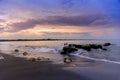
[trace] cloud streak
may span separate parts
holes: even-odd
[[[59,38],[64,39],[72,39],[72,38],[76,39],[83,38],[81,39],[85,39],[88,38],[86,39],[94,38],[94,37],[91,32],[80,32],[76,33],[78,32],[69,33],[65,32],[66,33],[56,32],[51,32],[53,33],[49,32],[43,32],[43,36],[42,34],[41,38],[52,38],[50,37],[55,38],[61,39]],[[48,35],[49,35],[49,36],[48,37]]]
[[[29,37],[30,37],[34,36],[32,34],[37,32],[38,31],[44,31],[53,32],[53,33],[49,33],[44,36],[46,36],[49,34],[53,35],[51,37],[57,35],[55,34],[62,35],[63,35],[67,37],[68,33],[62,33],[63,32],[86,32],[99,33],[94,35],[96,35],[96,36],[100,35],[104,35],[105,33],[105,37],[107,36],[106,34],[107,31],[111,37],[112,34],[117,35],[116,31],[120,29],[120,14],[120,0],[0,0],[0,33],[5,32],[17,34],[14,36],[20,35],[24,30],[26,33],[23,34],[29,34],[25,31],[29,30],[31,31],[28,31],[33,33],[28,33],[30,34]],[[81,34],[74,33],[74,35],[79,35]],[[86,33],[86,35],[89,35],[91,33]],[[102,31],[106,32],[103,34],[102,33]],[[61,33],[54,33],[55,32],[61,32]],[[25,35],[21,35],[20,37],[24,36]],[[46,29],[41,29],[44,27]],[[49,29],[50,27],[54,29]],[[35,28],[38,27],[38,29]],[[84,28],[83,30],[81,29]]]
[[[100,26],[104,25],[109,24],[109,21],[106,20],[107,17],[106,16],[97,14],[98,15],[86,15],[72,16],[49,16],[44,19],[39,19],[33,20],[35,19],[29,20],[28,20],[25,22],[14,23],[9,26],[15,27],[13,28],[16,30],[21,30],[35,27],[37,25],[54,25],[58,26],[56,25],[61,26],[79,26],[77,27],[86,26],[91,26],[92,27],[102,25]]]

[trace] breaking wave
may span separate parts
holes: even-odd
[[[0,44],[0,50],[4,49],[2,50],[6,49],[5,50],[11,49],[14,50],[16,48],[21,48],[26,50],[33,51],[40,53],[40,52],[45,53],[43,52],[47,53],[51,53],[52,54],[53,52],[53,56],[55,54],[60,54],[60,52],[62,49],[62,47],[51,47],[53,48],[49,47],[41,47],[27,46],[29,47],[23,46],[17,46],[5,44]],[[112,60],[108,58],[109,59],[106,59],[102,56],[102,58],[89,56],[88,54],[91,54],[88,52],[83,50],[79,50],[79,51],[73,54],[70,54],[77,57],[84,58],[97,61],[109,62],[110,63],[120,64],[120,60],[116,60]],[[119,59],[119,56],[116,56],[119,54],[113,54],[115,53],[111,52],[112,55],[110,56],[112,56],[116,55],[115,59],[118,58]],[[97,54],[93,54],[95,55],[99,55],[97,56],[101,55],[100,56],[107,53],[109,52],[103,53],[101,51],[100,55],[99,53]],[[118,50],[120,45],[116,45],[119,46],[111,49],[117,49]],[[86,54],[81,54],[81,53],[85,53]],[[98,51],[100,52],[99,49]]]
[[[76,54],[72,54],[72,55],[77,57],[84,58],[97,61],[102,61],[112,63],[120,64],[120,62],[116,61],[113,61],[105,59],[99,59],[86,56]]]

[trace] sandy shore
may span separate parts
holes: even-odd
[[[0,60],[0,80],[81,80],[79,79],[84,80],[89,80],[84,77],[74,73],[62,69],[63,66],[62,66],[55,64],[51,64],[51,62],[49,61],[38,61],[34,62],[26,60],[26,59],[15,57],[5,54],[0,54],[1,55],[5,58],[2,60]]]
[[[76,65],[75,66],[71,66],[71,64],[68,65],[64,65],[52,64],[52,62],[50,61],[37,61],[35,62],[29,61],[23,58],[11,56],[6,54],[2,54],[2,52],[0,55],[4,57],[4,59],[1,59],[0,62],[0,80],[120,80],[120,65],[116,64],[109,63],[103,62],[90,61],[90,62],[86,60],[82,59],[79,61],[79,65],[77,62],[72,63],[72,65]]]

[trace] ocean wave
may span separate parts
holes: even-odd
[[[35,48],[34,51],[41,52],[54,52],[54,53],[58,50],[56,50],[53,48],[42,47],[40,48]]]
[[[9,44],[0,44],[0,46],[4,46],[2,47],[7,46],[12,46]]]
[[[84,58],[97,61],[109,62],[110,63],[120,64],[120,62],[116,61],[113,61],[105,59],[99,59],[90,57],[77,54],[70,54],[77,57],[79,57]]]
[[[48,53],[55,53],[55,54],[60,52],[61,48],[55,48],[43,47],[38,47],[31,49],[36,52],[42,52],[45,53],[43,52]]]
[[[16,48],[20,46],[17,45],[7,44],[0,44],[0,47],[11,47],[15,48],[16,46]]]
[[[92,50],[92,52],[89,52],[82,49],[80,49],[78,51],[70,55],[73,55],[77,57],[87,58],[87,59],[95,60],[95,61],[104,61],[104,62],[116,63],[116,64],[120,64],[120,62],[115,60],[116,58],[115,59],[111,59],[111,57],[109,56],[106,58],[106,56],[107,54],[110,55],[108,54],[109,52],[107,52],[106,51],[104,52],[104,51],[100,51],[99,49],[98,50]],[[63,49],[59,47],[59,48],[49,48],[49,47],[35,47],[35,48],[33,48],[33,51],[40,53],[40,52],[43,52],[44,53],[45,52],[46,53],[60,54],[60,52]],[[93,55],[91,56],[91,55]],[[97,54],[96,54],[97,53]],[[93,56],[93,57],[92,57]]]
[[[24,46],[20,46],[22,47],[16,45],[6,44],[0,44],[1,51],[2,50],[6,49],[4,50],[7,51],[14,50],[15,48],[19,48],[25,50],[26,52],[26,50],[30,51],[34,51],[39,53],[44,52],[42,53],[47,53],[60,54],[60,52],[62,49],[62,47],[57,47],[53,48],[49,47],[39,47],[35,46],[37,47],[33,46],[26,46],[28,47]],[[105,56],[105,54],[106,56],[108,52],[103,53],[103,52],[99,50],[95,50],[97,51],[93,53],[92,51],[91,53],[81,49],[78,50],[78,51],[73,54],[70,54],[77,57],[80,57],[85,58],[97,61],[102,61],[112,63],[120,64],[120,62],[118,61],[106,59],[104,58]],[[109,48],[111,49],[109,50],[113,49],[111,50],[116,50],[114,52],[118,50],[119,50],[120,47],[113,46]],[[114,55],[118,55],[114,53],[114,54],[113,53],[113,52],[111,53],[113,54],[112,56],[113,58],[113,55]],[[118,56],[116,57],[114,58],[116,59],[120,57]],[[116,52],[116,53],[120,53],[118,52],[120,51]],[[89,55],[92,54],[92,56]],[[94,58],[92,57],[95,56]],[[94,49],[93,51],[95,51]]]

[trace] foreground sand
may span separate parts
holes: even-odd
[[[2,52],[0,55],[4,56],[4,59],[2,60],[0,60],[0,80],[120,80],[120,65],[110,63],[100,62],[95,62],[93,61],[89,62],[82,60],[81,61],[79,64],[75,63],[71,63],[75,65],[76,66],[71,67],[70,65],[64,65],[52,64],[52,62],[50,61],[39,61],[35,62],[29,61],[25,59],[11,56],[6,54],[2,54]]]
[[[78,79],[85,80],[89,80],[81,76],[74,73],[68,72],[70,71],[62,70],[62,66],[54,64],[53,64],[49,61],[42,61],[32,62],[25,59],[19,58],[4,54],[0,54],[0,55],[4,56],[5,59],[1,60],[0,61],[0,80],[80,80]]]

